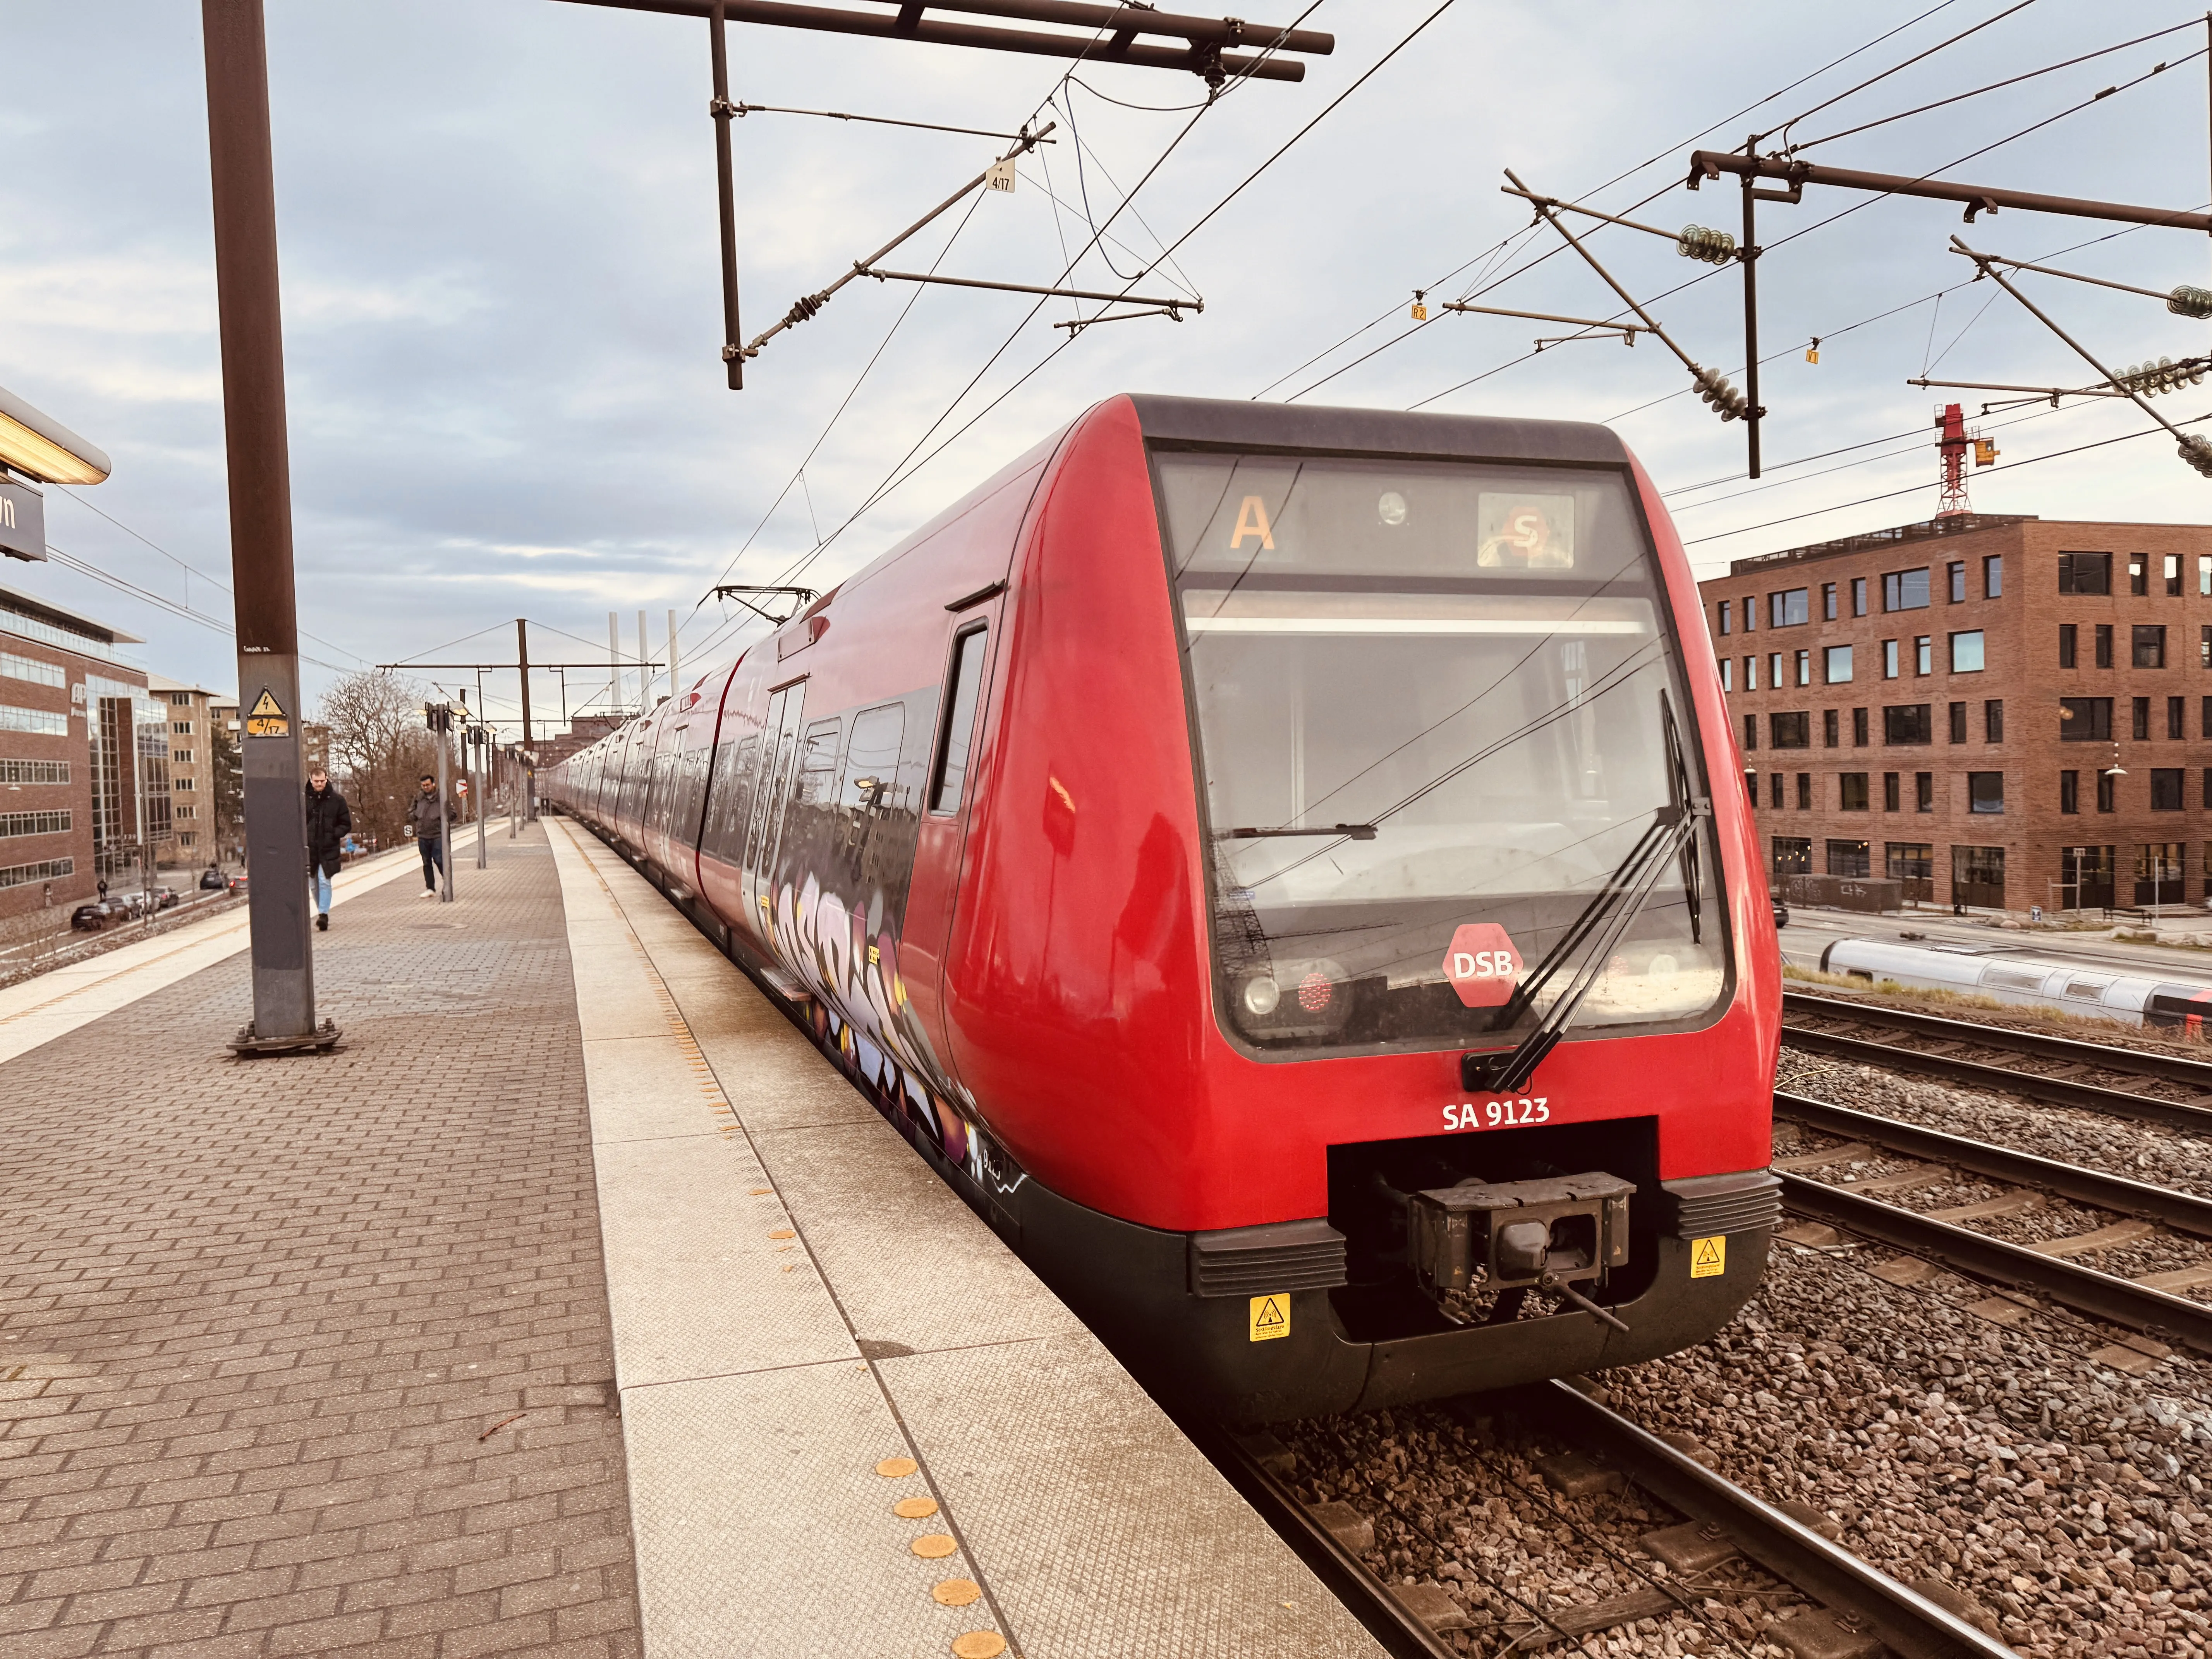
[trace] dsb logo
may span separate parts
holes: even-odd
[[[1444,975],[1464,1006],[1470,1007],[1498,1006],[1505,1003],[1512,994],[1523,963],[1505,929],[1495,924],[1466,924],[1458,927],[1452,938],[1443,962]]]

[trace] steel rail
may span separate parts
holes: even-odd
[[[1571,1446],[1599,1449],[1609,1462],[1664,1503],[1692,1520],[1723,1528],[1751,1559],[1837,1613],[1857,1614],[1903,1659],[2016,1659],[2011,1649],[1940,1607],[1838,1544],[1829,1540],[1564,1382],[1554,1381],[1512,1392],[1531,1416],[1546,1422]]]
[[[1778,1091],[1773,1096],[1775,1113],[1830,1133],[2028,1188],[2041,1188],[2079,1202],[2155,1222],[2200,1237],[2212,1237],[2212,1200],[1958,1136],[1802,1096]]]
[[[1226,1426],[1181,1419],[1179,1425],[1207,1458],[1324,1584],[1395,1659],[1456,1659],[1455,1652],[1407,1608],[1369,1569],[1319,1523],[1291,1490],[1258,1462]]]
[[[1785,1208],[1985,1279],[2040,1292],[2079,1313],[2179,1342],[2200,1352],[2212,1353],[2212,1305],[2186,1299],[1801,1176],[1779,1171]]]
[[[2197,1085],[2212,1094],[2212,1062],[2007,1028],[1986,1026],[1947,1018],[1815,994],[1784,991],[1784,1012],[1817,1012],[1929,1036],[2014,1052]]]

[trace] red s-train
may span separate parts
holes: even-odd
[[[1718,680],[1686,558],[1650,481],[1610,431],[1580,424],[1121,396],[1100,404],[759,642],[550,774],[547,797],[624,852],[790,1011],[939,1171],[1148,1382],[1247,1422],[1386,1404],[1641,1360],[1701,1340],[1756,1287],[1779,1200],[1767,1163],[1780,983],[1770,908]]]

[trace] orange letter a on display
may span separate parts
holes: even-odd
[[[1262,550],[1274,550],[1275,546],[1264,503],[1261,496],[1254,495],[1243,497],[1231,544],[1231,551],[1238,550],[1248,535],[1257,536]]]

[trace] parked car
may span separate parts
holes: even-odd
[[[121,899],[106,898],[79,905],[72,913],[70,924],[74,930],[97,933],[112,924],[130,920],[131,908]]]
[[[228,886],[228,880],[217,866],[212,865],[199,877],[198,884],[200,890],[209,891],[225,891]]]
[[[1778,897],[1771,897],[1774,924],[1778,931],[1789,927],[1790,921],[1790,915],[1786,902]]]
[[[229,878],[226,890],[233,895],[247,891],[247,878],[246,874],[241,873]]]
[[[176,906],[181,902],[180,895],[173,889],[165,886],[155,889],[155,904],[157,910],[165,910]]]

